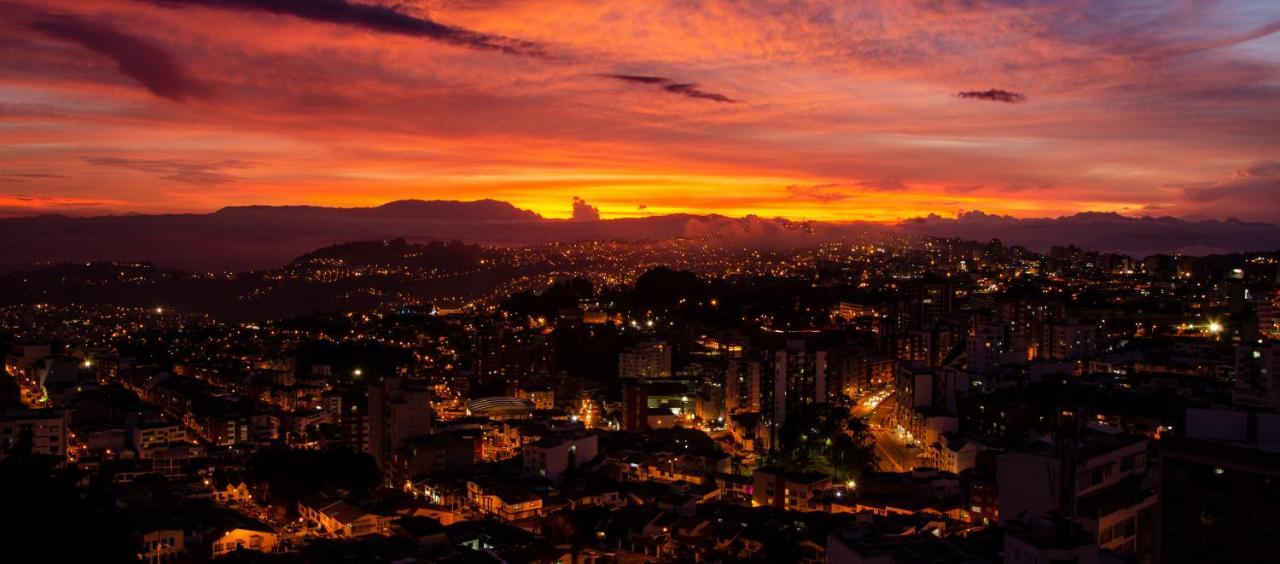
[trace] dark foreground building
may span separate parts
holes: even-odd
[[[1224,443],[1181,438],[1165,438],[1161,443],[1161,522],[1160,561],[1164,564],[1197,563],[1274,563],[1280,561],[1280,453]]]

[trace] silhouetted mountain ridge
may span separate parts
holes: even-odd
[[[1168,216],[1131,217],[1111,212],[1086,212],[1054,218],[1022,219],[973,211],[949,219],[935,215],[904,221],[899,228],[914,234],[984,240],[994,238],[1042,251],[1056,245],[1072,244],[1090,250],[1141,256],[1160,253],[1179,253],[1191,255],[1271,250],[1280,248],[1280,225],[1245,222],[1236,219],[1191,221]]]
[[[898,223],[800,221],[751,215],[737,218],[720,215],[677,214],[601,220],[548,219],[503,201],[401,200],[374,207],[339,208],[316,206],[234,206],[206,214],[122,215],[83,217],[52,215],[0,219],[0,266],[18,266],[41,262],[142,261],[193,271],[274,269],[316,249],[354,241],[404,239],[409,242],[452,241],[493,245],[517,245],[580,240],[661,240],[680,237],[732,245],[780,248],[839,240],[866,233],[895,232],[986,241],[993,238],[1039,250],[1068,243],[1093,250],[1141,256],[1156,253],[1206,254],[1280,249],[1280,226],[1237,221],[1190,221],[1167,217],[1134,218],[1108,212],[1089,212],[1055,218],[1020,219],[974,211],[950,219],[934,215]]]
[[[411,200],[395,200],[375,207],[353,207],[349,208],[316,206],[269,206],[263,205],[229,206],[216,211],[211,215],[226,216],[250,216],[275,215],[286,213],[314,216],[348,215],[376,217],[407,217],[419,219],[433,219],[455,221],[533,221],[543,219],[541,215],[531,211],[518,208],[507,202],[489,199],[472,201],[440,200]]]

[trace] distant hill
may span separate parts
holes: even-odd
[[[301,221],[329,221],[372,220],[395,221],[401,220],[416,221],[427,221],[431,220],[461,222],[484,221],[534,221],[544,219],[534,212],[517,208],[509,203],[495,200],[460,201],[444,200],[400,200],[369,208],[336,208],[316,206],[235,206],[222,208],[211,215],[223,218],[252,219],[276,219],[289,218]]]
[[[752,217],[732,218],[715,215],[672,215],[596,221],[548,220],[535,213],[493,199],[467,202],[407,200],[370,208],[333,208],[314,206],[250,206],[226,208],[207,214],[125,215],[86,217],[53,215],[0,219],[0,268],[43,262],[140,261],[193,271],[220,270],[255,270],[277,268],[314,249],[360,240],[405,239],[412,242],[449,240],[502,245],[581,240],[664,239],[675,237],[713,238],[762,246],[791,244],[796,239],[837,238],[849,232],[851,225],[821,224]],[[858,229],[884,227],[870,224]]]
[[[1234,219],[1223,221],[1188,221],[1171,217],[1128,217],[1113,213],[1083,213],[1051,219],[1020,219],[974,211],[955,218],[932,216],[902,222],[900,228],[908,233],[942,237],[956,237],[982,241],[997,238],[1008,244],[1020,244],[1036,250],[1045,251],[1051,247],[1072,244],[1088,250],[1126,254],[1140,257],[1160,253],[1179,253],[1198,256],[1213,254],[1280,249],[1280,225],[1242,222]]]
[[[323,248],[298,257],[288,266],[296,268],[307,267],[332,261],[339,261],[345,265],[359,266],[392,265],[422,268],[457,269],[476,266],[487,256],[483,247],[459,242],[448,243],[435,241],[424,244],[412,244],[401,238],[383,241],[366,241],[346,243]]]
[[[147,261],[160,266],[196,271],[221,270],[259,270],[279,267],[312,250],[358,240],[455,241],[496,245],[541,243],[550,241],[692,238],[743,246],[782,247],[841,239],[856,234],[887,231],[978,240],[997,238],[1043,251],[1055,245],[1075,244],[1086,249],[1140,255],[1162,252],[1195,254],[1280,249],[1280,226],[1232,221],[1191,222],[1173,218],[1133,218],[1112,214],[1089,213],[1050,219],[1023,219],[972,212],[956,218],[926,217],[893,225],[859,222],[804,222],[773,218],[683,214],[591,221],[550,220],[502,201],[486,200],[466,202],[406,200],[368,208],[334,208],[314,206],[233,206],[207,214],[132,215],[77,217],[54,215],[0,219],[0,267],[22,266],[40,262]]]
[[[21,265],[36,262],[83,262],[99,260],[143,261],[190,270],[251,270],[280,267],[297,256],[317,248],[351,241],[409,237],[421,240],[464,240],[501,243],[513,226],[531,225],[547,221],[537,214],[503,202],[488,200],[470,202],[409,200],[368,208],[332,208],[313,206],[260,206],[228,207],[209,214],[131,215],[80,217],[49,215],[0,220],[0,265]],[[515,234],[524,230],[514,227]]]

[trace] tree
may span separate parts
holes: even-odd
[[[778,430],[776,448],[767,459],[767,463],[790,471],[803,472],[814,471],[828,474],[841,481],[853,480],[876,469],[876,457],[874,451],[874,440],[864,420],[852,417],[846,408],[820,405],[797,413],[791,414]]]
[[[706,284],[693,273],[688,271],[675,271],[665,267],[656,267],[642,274],[637,280],[630,296],[633,304],[642,309],[667,309],[679,304],[681,300],[692,301],[704,295],[707,289]]]

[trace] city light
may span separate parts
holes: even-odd
[[[11,517],[3,562],[879,562],[1187,564],[1274,560],[1280,521],[1280,103],[1280,0],[1145,2],[872,1],[739,1],[159,0],[130,2],[20,0],[5,4],[0,114],[0,503]]]

